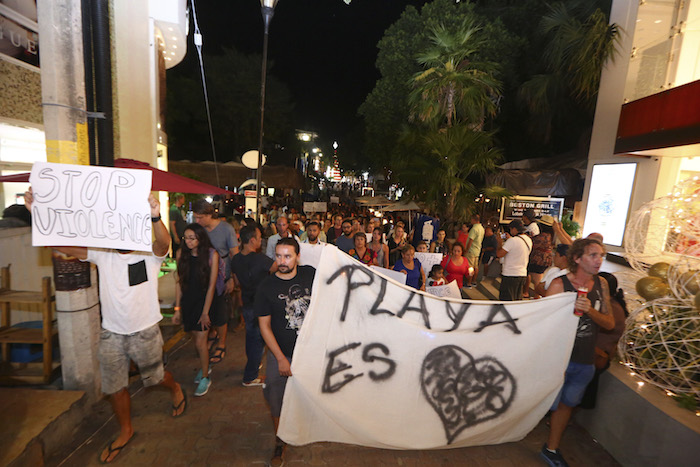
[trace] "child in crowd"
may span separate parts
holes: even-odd
[[[219,268],[219,256],[217,252],[212,246],[206,229],[197,223],[193,223],[186,226],[184,233],[184,245],[177,252],[176,304],[172,320],[173,324],[183,324],[185,332],[191,332],[200,359],[201,367],[195,379],[196,389],[195,396],[202,396],[206,394],[211,384],[210,375],[209,352],[207,346],[207,334],[211,323],[210,314],[214,311],[216,296],[215,290]]]
[[[429,277],[427,281],[427,285],[431,287],[434,286],[438,286],[445,285],[444,270],[442,266],[438,264],[434,264],[429,274]]]
[[[417,244],[416,251],[419,252],[425,253],[429,252],[428,246],[426,242],[422,241]]]

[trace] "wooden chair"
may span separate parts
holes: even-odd
[[[42,282],[42,292],[12,290],[10,284],[10,266],[1,268],[0,295],[0,344],[2,351],[3,364],[0,370],[0,382],[8,384],[20,384],[24,383],[39,384],[46,384],[50,382],[52,373],[61,363],[53,363],[52,354],[53,342],[58,333],[52,318],[52,312],[55,296],[52,291],[51,277],[43,277]],[[42,312],[42,329],[34,329],[15,327],[10,327],[10,311],[13,305],[30,305],[29,311]],[[10,363],[10,344],[42,344],[43,358],[42,363]]]

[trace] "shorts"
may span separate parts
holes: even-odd
[[[466,256],[469,266],[473,268],[476,268],[478,264],[478,255],[476,256]]]
[[[108,395],[116,393],[128,386],[130,360],[133,360],[138,367],[145,387],[153,386],[162,382],[164,377],[163,358],[163,340],[158,323],[136,333],[127,335],[119,334],[103,329],[101,331],[98,352],[98,357],[100,365],[102,392]]]
[[[224,293],[223,294],[214,296],[209,315],[211,322],[212,327],[219,327],[228,323],[232,312],[233,302],[231,295],[232,294]]]
[[[560,402],[569,407],[575,407],[579,405],[585,392],[586,388],[593,377],[595,372],[595,368],[594,364],[585,364],[569,362],[565,374],[565,381],[550,410],[555,411]]]
[[[285,388],[288,377],[282,376],[279,374],[278,363],[272,352],[268,351],[267,354],[266,379],[263,389],[263,394],[269,405],[272,417],[280,417]]]
[[[528,273],[543,274],[545,271],[549,266],[544,266],[533,264],[529,263],[531,264],[528,264],[527,269]]]

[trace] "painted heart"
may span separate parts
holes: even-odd
[[[424,360],[421,372],[421,385],[423,393],[442,421],[449,445],[460,432],[469,427],[497,417],[506,411],[514,399],[516,388],[516,381],[504,365],[493,357],[487,356],[476,359],[462,348],[452,345],[437,347],[429,353]]]

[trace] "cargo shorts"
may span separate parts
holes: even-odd
[[[142,380],[145,387],[156,385],[162,382],[164,377],[164,371],[162,354],[163,350],[163,340],[158,323],[139,332],[126,335],[114,333],[105,329],[101,330],[98,354],[100,365],[102,392],[108,395],[114,394],[128,386],[130,361],[133,360],[139,369]]]

